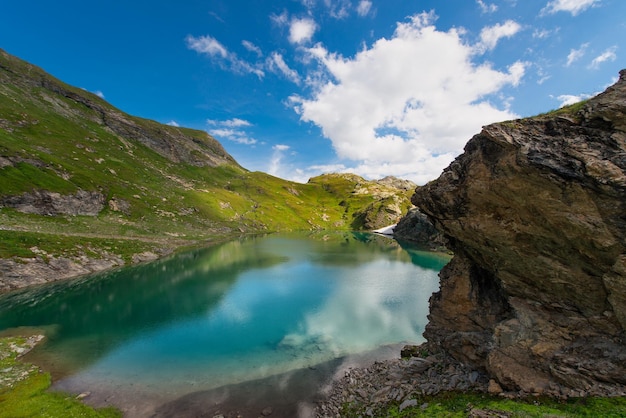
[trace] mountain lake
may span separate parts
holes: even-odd
[[[401,346],[423,342],[422,334],[427,321],[429,296],[439,288],[438,272],[450,260],[446,254],[421,251],[376,234],[352,232],[310,232],[248,237],[204,248],[179,253],[157,261],[72,280],[43,285],[0,295],[0,329],[6,332],[41,333],[48,337],[25,358],[53,373],[53,389],[84,395],[86,402],[95,406],[117,406],[129,417],[164,416],[214,416],[236,410],[240,413],[263,410],[273,416],[307,416],[333,379],[349,367],[365,365],[373,361],[399,357]]]

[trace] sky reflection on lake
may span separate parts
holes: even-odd
[[[43,327],[52,331],[48,343],[33,355],[67,375],[61,386],[68,388],[141,386],[144,390],[159,393],[166,391],[179,395],[202,388],[207,389],[269,376],[322,363],[343,356],[374,350],[388,344],[422,341],[430,295],[438,288],[438,272],[448,259],[440,255],[403,250],[395,241],[367,234],[336,233],[332,234],[295,234],[248,238],[174,256],[169,259],[84,280],[17,292],[0,298],[0,329],[19,326]]]

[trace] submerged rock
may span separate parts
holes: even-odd
[[[431,308],[425,336],[431,344],[439,345],[458,360],[485,371],[505,390],[566,396],[579,393],[605,395],[626,394],[626,70],[622,70],[618,83],[574,111],[566,109],[538,117],[489,125],[469,141],[464,152],[434,181],[416,191],[413,201],[448,239],[455,258],[441,272],[441,290],[431,298]]]

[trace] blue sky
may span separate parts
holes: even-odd
[[[619,70],[626,67],[626,0],[261,0],[165,0],[53,1],[9,1],[0,6],[0,47],[42,68],[64,81],[98,94],[127,113],[166,123],[205,130],[214,135],[244,167],[303,182],[323,172],[351,172],[373,179],[393,175],[422,184],[436,177],[462,150],[464,145],[484,125],[498,121],[535,115],[598,93],[617,80]]]

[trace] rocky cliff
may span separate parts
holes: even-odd
[[[412,208],[399,221],[393,231],[393,237],[399,241],[407,241],[430,250],[437,251],[446,251],[447,242],[445,238],[435,227],[425,214],[424,214],[417,208]]]
[[[439,346],[461,361],[483,369],[506,390],[569,396],[592,394],[618,394],[626,391],[626,71],[622,70],[618,83],[585,103],[537,117],[495,124],[486,127],[469,141],[464,152],[433,182],[416,190],[413,201],[446,237],[455,256],[441,273],[441,290],[431,298],[431,310],[425,335],[430,344]]]

